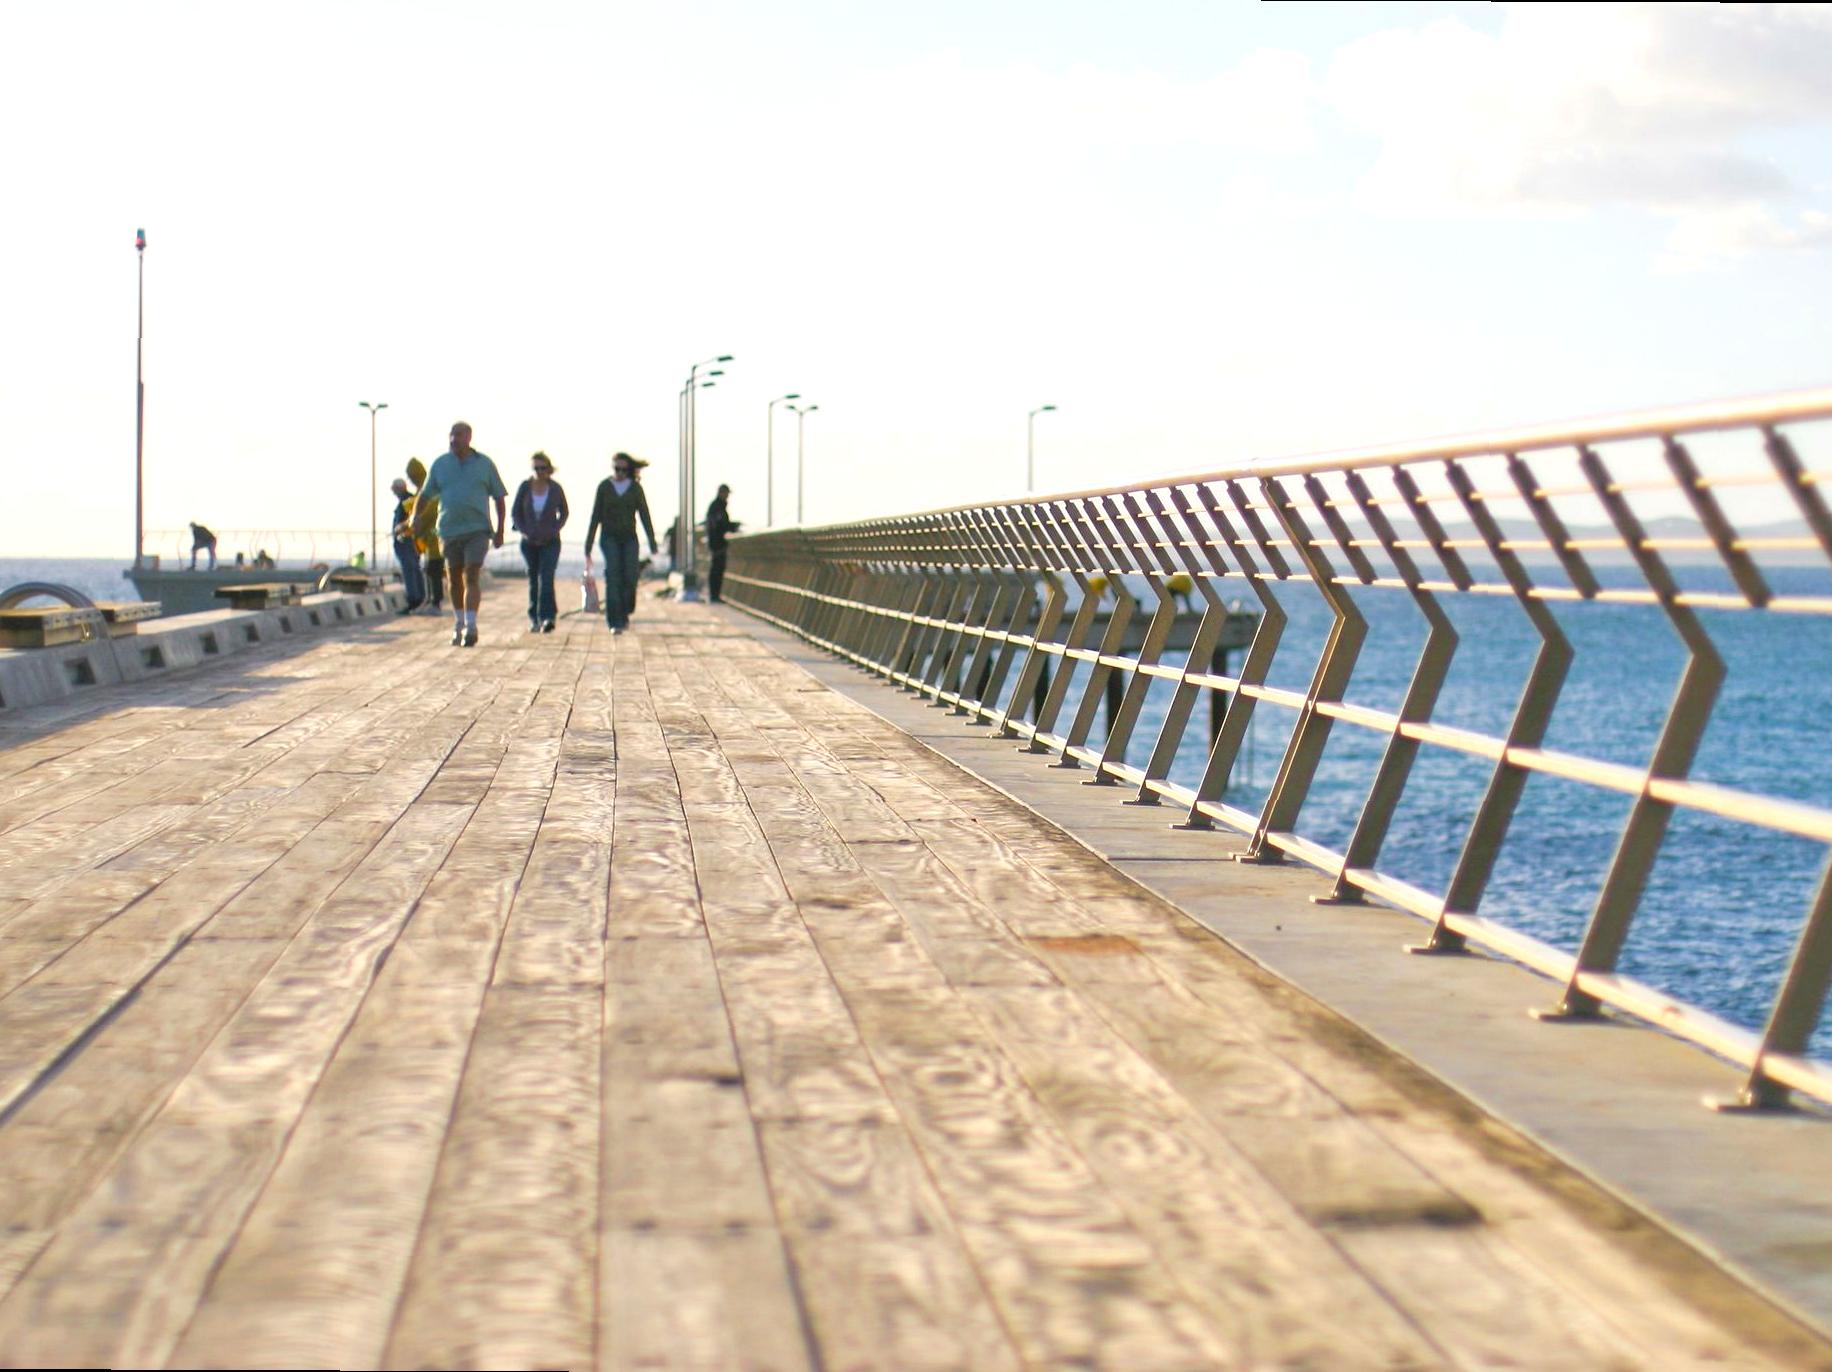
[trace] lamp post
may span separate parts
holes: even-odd
[[[776,404],[799,399],[799,393],[788,393],[769,402],[766,411],[766,527],[773,527],[773,492],[774,488],[773,471],[773,411]]]
[[[1034,419],[1040,413],[1056,411],[1057,405],[1047,404],[1030,410],[1027,420],[1027,493],[1035,493],[1034,463]]]
[[[797,415],[798,426],[797,435],[797,526],[804,523],[803,505],[804,499],[804,427],[805,415],[820,409],[818,405],[799,406],[789,405],[789,410]]]
[[[387,402],[373,404],[363,400],[358,406],[369,411],[371,416],[371,479],[369,485],[369,502],[371,506],[371,541],[369,553],[369,569],[372,573],[377,565],[377,539],[376,490],[377,478],[376,455],[376,420],[381,410],[388,408]]]
[[[700,600],[694,565],[694,522],[696,442],[696,391],[711,385],[712,381],[700,381],[701,369],[732,361],[733,355],[723,354],[697,362],[691,368],[681,395],[680,410],[680,514],[677,520],[677,545],[676,564],[682,575],[681,601]],[[722,370],[711,370],[706,375],[713,378],[723,374]]]
[[[144,252],[146,244],[144,230],[136,229],[136,244],[139,283],[138,290],[138,313],[136,351],[136,466],[135,565],[136,571],[142,566],[144,558],[143,476],[144,389],[143,374],[144,300]]]

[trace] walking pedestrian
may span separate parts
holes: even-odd
[[[740,528],[739,522],[730,520],[727,503],[732,488],[722,483],[707,510],[705,524],[709,553],[708,594],[711,603],[722,603],[722,586],[725,571],[727,536]]]
[[[391,492],[397,498],[391,525],[394,553],[401,572],[406,601],[401,614],[411,614],[425,600],[426,592],[420,552],[412,535],[411,522],[412,498],[406,481],[398,476],[391,484]],[[257,555],[257,566],[266,554]]]
[[[460,420],[450,430],[451,449],[434,461],[422,487],[422,497],[435,496],[438,500],[438,534],[444,547],[455,619],[452,646],[474,647],[478,641],[477,613],[481,600],[482,567],[489,548],[501,548],[504,539],[507,491],[492,459],[471,447],[472,427]],[[421,516],[416,510],[416,532],[421,526]]]
[[[612,475],[601,482],[597,489],[586,540],[586,570],[590,571],[593,540],[603,530],[600,548],[604,558],[606,587],[603,601],[608,625],[615,635],[627,631],[630,607],[634,599],[639,565],[639,549],[636,524],[639,518],[653,558],[656,553],[656,537],[643,488],[635,478],[636,464],[627,452],[614,454]]]
[[[436,614],[442,610],[445,590],[445,563],[436,529],[438,506],[437,496],[426,496],[422,490],[427,473],[425,465],[418,457],[409,458],[405,471],[416,496],[411,511],[415,541],[422,557],[430,611]]]
[[[626,621],[635,618],[639,601],[638,587],[642,574],[650,565],[655,552],[652,545],[651,557],[639,560],[637,576],[629,582],[625,608],[626,614]],[[650,465],[649,460],[636,456],[626,454],[631,464],[631,475],[639,488],[643,485],[645,469]]]
[[[190,570],[195,570],[198,551],[208,551],[208,570],[213,571],[216,565],[217,555],[217,539],[213,532],[199,523],[191,522],[189,526],[193,539],[193,543],[190,556]]]
[[[521,552],[528,569],[530,632],[553,632],[557,615],[554,581],[561,548],[561,532],[570,514],[562,485],[552,479],[554,464],[544,452],[538,451],[531,458],[532,476],[519,486],[511,507],[513,527],[522,533]]]

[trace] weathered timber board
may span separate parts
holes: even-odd
[[[0,1365],[687,1367],[1738,1367],[1832,1365],[1826,1345],[1515,1142],[1029,814],[811,678],[719,611],[644,602],[631,635],[568,616],[554,635],[527,636],[513,589],[487,598],[480,647],[451,649],[443,620],[393,617],[291,655],[10,717],[0,739]]]

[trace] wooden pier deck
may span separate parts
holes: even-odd
[[[413,617],[0,721],[0,1365],[684,1368],[1739,1368],[1831,1365],[1825,1346],[1765,1303],[1472,1112],[1043,822],[772,652],[734,611],[646,605],[629,636],[575,617],[549,637],[523,634],[514,589],[495,590],[477,650],[449,648],[449,622]]]

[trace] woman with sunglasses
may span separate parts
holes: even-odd
[[[560,533],[570,514],[564,490],[558,482],[551,480],[554,464],[544,452],[537,451],[531,459],[532,475],[517,489],[512,508],[512,525],[522,534],[521,551],[528,570],[530,632],[553,632],[557,613],[554,581],[561,548]]]
[[[628,629],[629,609],[634,600],[639,569],[639,550],[636,525],[639,518],[653,558],[656,553],[656,537],[642,485],[635,478],[636,462],[628,453],[614,454],[612,475],[600,483],[596,493],[586,541],[586,572],[592,571],[592,544],[602,528],[603,538],[599,546],[605,562],[605,592],[603,600],[608,625],[615,635]]]

